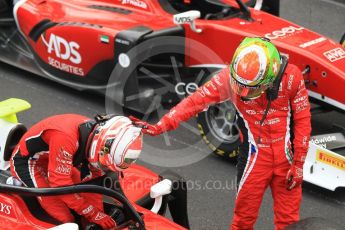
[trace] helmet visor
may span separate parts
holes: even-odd
[[[247,86],[238,82],[231,76],[230,77],[230,85],[232,90],[238,95],[246,99],[254,99],[260,97],[262,93],[264,93],[265,90],[267,90],[268,86],[264,84],[260,84],[256,86]]]

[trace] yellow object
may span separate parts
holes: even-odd
[[[30,108],[31,108],[31,104],[24,100],[15,98],[11,98],[0,102],[0,118],[12,123],[18,123],[18,120],[16,114],[22,111],[24,111]]]
[[[317,161],[324,163],[337,168],[345,171],[345,157],[332,155],[326,152],[321,150],[317,150]]]

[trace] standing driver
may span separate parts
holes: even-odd
[[[97,116],[95,120],[76,114],[66,114],[49,117],[32,126],[22,138],[12,154],[10,168],[14,177],[23,183],[26,187],[41,188],[67,186],[87,181],[104,175],[106,171],[120,171],[126,169],[138,158],[142,148],[142,138],[141,129],[134,126],[128,118],[120,116]],[[103,212],[103,199],[101,194],[83,193],[38,198],[41,205],[51,216],[63,223],[74,222],[74,217],[70,211],[71,208],[78,214],[86,218],[89,222],[96,223],[104,229],[113,229],[117,226],[114,220]]]
[[[267,187],[271,188],[274,204],[274,221],[276,229],[283,229],[288,225],[298,221],[302,192],[301,185],[303,177],[303,166],[307,152],[311,129],[310,116],[310,106],[307,92],[301,72],[296,66],[287,63],[287,58],[281,55],[273,44],[267,38],[245,38],[235,52],[230,66],[222,71],[201,87],[194,93],[182,101],[167,114],[156,124],[152,125],[132,117],[131,118],[137,125],[141,125],[144,133],[154,136],[170,130],[176,129],[180,123],[189,119],[214,104],[230,100],[236,106],[239,116],[238,123],[243,135],[243,141],[240,147],[240,152],[238,157],[237,174],[238,179],[237,194],[233,219],[231,229],[253,229],[264,193]]]

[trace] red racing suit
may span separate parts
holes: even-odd
[[[33,187],[37,188],[66,186],[84,182],[102,176],[103,172],[89,164],[87,160],[87,148],[86,144],[95,123],[88,118],[80,115],[70,114],[64,114],[50,117],[34,125],[22,138],[12,154],[10,167],[13,175],[28,187]],[[39,197],[39,201],[42,207],[54,218],[64,223],[69,222],[73,222],[74,218],[69,209],[73,209],[80,215],[86,214],[91,205],[103,211],[103,203],[101,194],[71,194],[54,197]]]
[[[160,120],[158,124],[164,131],[177,128],[178,124],[207,109],[210,105],[229,100],[234,103],[239,115],[238,123],[244,138],[240,148],[237,167],[238,173],[238,182],[237,195],[232,225],[232,229],[253,229],[264,193],[267,187],[271,188],[274,201],[274,220],[276,229],[283,229],[286,225],[299,221],[299,210],[301,199],[301,186],[289,191],[286,188],[285,182],[287,173],[293,160],[303,162],[307,153],[311,130],[310,113],[310,106],[307,92],[301,72],[296,66],[289,64],[283,76],[280,86],[277,99],[272,102],[266,118],[261,126],[260,123],[269,101],[264,94],[255,100],[243,101],[239,96],[232,92],[229,83],[230,77],[229,68],[225,69],[191,95],[182,101]]]

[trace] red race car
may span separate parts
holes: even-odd
[[[289,56],[289,61],[299,67],[303,73],[310,96],[315,102],[343,111],[345,110],[345,98],[341,88],[345,83],[345,49],[341,44],[305,28],[260,10],[261,6],[269,12],[277,15],[279,11],[279,1],[265,1],[215,0],[118,0],[88,1],[74,0],[67,1],[57,0],[28,0],[14,1],[0,0],[0,60],[30,71],[78,89],[89,89],[106,93],[109,107],[118,104],[128,111],[135,110],[147,114],[166,104],[173,105],[222,68],[230,61],[234,51],[242,39],[247,36],[259,36],[268,38],[284,53]],[[205,142],[216,154],[231,158],[236,157],[240,134],[236,127],[235,110],[231,103],[223,103],[212,108],[198,116],[198,126]],[[313,140],[316,144],[331,135],[326,150],[337,150],[345,147],[345,138],[341,131],[336,133],[315,136]],[[311,162],[315,159],[317,148],[315,146]],[[339,161],[343,161],[343,156],[336,157]],[[340,42],[344,43],[345,37]]]
[[[71,230],[78,229],[80,217],[76,215],[77,223],[59,226],[63,224],[52,217],[41,207],[37,199],[38,196],[55,196],[57,195],[89,192],[103,194],[110,198],[104,200],[104,206],[105,212],[112,216],[116,221],[118,225],[118,229],[137,229],[141,230],[145,229],[178,230],[188,229],[189,225],[187,213],[187,188],[184,180],[177,175],[170,172],[165,172],[159,175],[139,165],[134,165],[126,170],[121,174],[109,174],[85,184],[65,187],[39,189],[22,187],[12,178],[9,169],[9,159],[13,149],[26,130],[25,126],[17,121],[16,113],[30,108],[30,104],[25,101],[13,98],[0,102],[0,222],[6,225],[6,229],[49,229],[57,226],[61,229]],[[91,224],[85,227],[89,230],[96,230],[100,229],[97,225]],[[166,219],[164,215],[169,208],[173,221]]]

